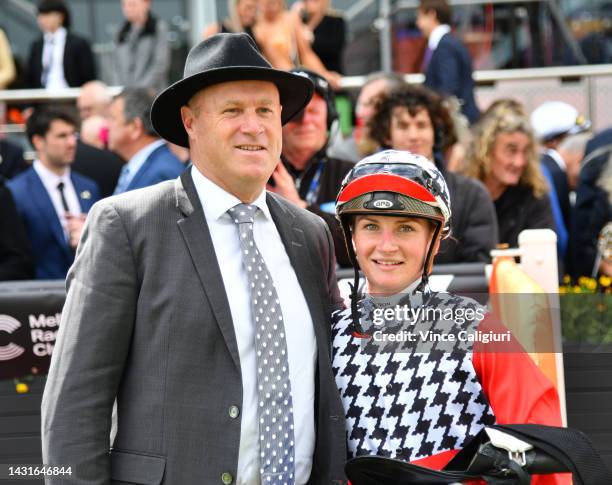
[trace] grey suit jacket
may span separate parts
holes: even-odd
[[[240,362],[229,305],[209,231],[189,170],[181,178],[103,200],[92,208],[67,282],[68,293],[42,403],[42,440],[44,464],[73,464],[79,480],[65,483],[94,484],[122,483],[196,485],[219,484],[225,471],[236,477],[241,422],[229,409],[242,403]],[[342,469],[346,457],[343,410],[333,378],[330,360],[330,309],[340,304],[334,270],[334,253],[329,232],[323,220],[269,193],[267,202],[301,285],[312,316],[318,349],[315,413],[316,442],[311,484],[339,483],[344,478]],[[116,397],[118,408],[118,432],[110,450],[111,408]],[[64,483],[57,478],[47,483]]]

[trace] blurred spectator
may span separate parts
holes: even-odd
[[[28,62],[26,83],[29,88],[35,88],[58,89],[70,87],[79,87],[85,83],[96,78],[95,64],[91,48],[88,41],[70,32],[70,13],[66,4],[63,0],[41,0],[38,4],[38,23],[42,31],[41,37],[32,43]]]
[[[106,197],[113,194],[118,181],[123,162],[117,155],[106,149],[100,149],[79,139],[77,142],[77,148],[73,168],[80,173],[92,179],[97,183],[102,197]]]
[[[0,139],[0,177],[10,179],[28,168],[28,166],[24,159],[21,147],[7,140]]]
[[[341,13],[330,8],[330,0],[303,0],[294,3],[291,9],[297,12],[304,24],[306,38],[310,43],[314,52],[328,70],[342,73],[342,56],[346,41],[346,25]]]
[[[6,89],[16,77],[16,70],[10,45],[4,32],[0,27],[0,90]]]
[[[578,113],[576,109],[567,103],[556,101],[544,103],[536,108],[531,115],[530,120],[536,136],[542,144],[542,152],[540,160],[542,164],[551,176],[562,213],[564,222],[566,227],[571,227],[569,186],[566,162],[558,149],[563,140],[569,136],[586,131],[590,128],[591,123]]]
[[[170,47],[168,41],[168,29],[166,23],[151,13],[151,0],[122,0],[121,4],[123,13],[126,19],[118,33],[113,54],[113,71],[111,76],[113,85],[148,87],[158,91],[167,86],[170,63]]]
[[[123,158],[126,162],[121,171],[114,193],[119,194],[127,191],[152,185],[166,180],[173,179],[182,173],[184,166],[181,162],[170,150],[165,141],[158,136],[152,125],[150,117],[151,107],[154,97],[150,90],[143,88],[126,88],[117,96],[113,100],[109,109],[109,148]]]
[[[5,186],[5,182],[2,176],[0,176],[0,281],[32,279],[34,275],[34,267],[32,258],[30,245],[10,191]]]
[[[254,39],[252,29],[256,19],[257,13],[257,0],[228,0],[227,4],[228,12],[228,17],[220,23],[214,23],[206,27],[203,33],[203,38],[207,38],[218,33],[233,33],[244,32],[248,34]]]
[[[587,154],[581,165],[578,184],[576,190],[575,216],[571,234],[572,240],[572,259],[574,276],[596,276],[600,273],[612,277],[612,265],[608,262],[599,258],[597,246],[599,235],[605,225],[612,220],[612,127],[595,135],[587,145]]]
[[[380,99],[376,112],[370,120],[369,128],[371,136],[384,148],[409,151],[426,157],[434,162],[446,180],[450,194],[452,210],[451,229],[451,237],[442,241],[434,262],[439,264],[490,261],[490,250],[495,248],[498,241],[495,209],[486,188],[479,182],[463,175],[447,171],[445,167],[444,155],[454,143],[455,139],[452,119],[440,96],[423,86],[405,85],[391,91]]]
[[[107,115],[112,98],[108,92],[108,88],[103,82],[96,80],[84,84],[77,99],[77,106],[81,120],[80,133],[73,168],[78,172],[91,178],[98,184],[102,198],[113,194],[124,162],[115,154],[107,150],[108,146],[108,122]]]
[[[80,140],[85,143],[102,150],[107,148],[108,136],[108,120],[102,116],[98,115],[92,115],[82,121],[80,132]]]
[[[355,109],[356,125],[350,136],[345,139],[339,139],[333,140],[328,150],[329,156],[354,162],[358,162],[362,158],[375,152],[379,147],[375,141],[369,136],[368,129],[369,120],[375,112],[376,102],[381,95],[404,84],[401,75],[394,73],[375,72],[367,76],[358,96]]]
[[[109,94],[107,85],[99,80],[95,80],[86,83],[82,86],[76,102],[81,122],[93,115],[106,116],[108,108],[113,97]]]
[[[315,84],[315,94],[302,113],[283,126],[282,164],[279,164],[273,174],[273,185],[267,188],[298,205],[318,215],[326,221],[334,240],[337,263],[342,266],[351,266],[341,228],[335,216],[335,201],[344,177],[355,164],[326,156],[326,150],[330,131],[337,117],[333,92],[326,79],[311,71],[295,69],[292,72],[303,73]]]
[[[423,70],[425,74],[425,85],[430,88],[444,95],[456,97],[460,101],[462,111],[471,123],[477,122],[480,114],[474,98],[474,82],[472,76],[472,63],[469,53],[461,41],[451,34],[451,9],[446,0],[420,0],[417,15],[417,26],[421,31],[428,41],[423,63]]]
[[[74,258],[74,252],[80,237],[86,214],[91,207],[100,197],[98,188],[94,181],[77,173],[70,168],[76,152],[76,121],[69,113],[56,108],[41,108],[34,111],[27,121],[26,128],[28,137],[36,151],[37,158],[29,169],[6,183],[12,193],[17,209],[23,220],[32,246],[35,266],[35,275],[37,279],[63,279]]]
[[[575,196],[575,192],[577,186],[581,163],[585,156],[586,148],[588,142],[592,137],[592,133],[582,133],[575,135],[571,135],[565,138],[560,144],[557,149],[562,158],[565,162],[566,168],[566,173],[568,181],[570,193],[570,202],[573,207],[575,200],[572,200],[572,195]]]
[[[334,88],[338,88],[341,77],[337,72],[327,70],[319,58],[313,51],[304,34],[304,30],[300,19],[295,12],[287,10],[284,0],[260,0],[258,17],[253,30],[257,43],[264,55],[275,68],[287,70],[297,66],[303,66],[318,73],[326,78]]]
[[[469,146],[466,158],[466,174],[483,182],[494,202],[497,216],[499,231],[499,241],[516,248],[518,242],[518,235],[522,230],[547,228],[555,230],[555,224],[547,191],[547,184],[539,168],[535,138],[527,118],[513,111],[501,108],[489,111],[475,127],[473,143]]]

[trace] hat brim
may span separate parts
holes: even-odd
[[[160,93],[153,103],[151,110],[151,119],[153,126],[159,135],[174,144],[185,147],[189,147],[188,136],[184,128],[179,109],[186,104],[200,90],[213,85],[225,82],[240,81],[268,81],[275,84],[279,92],[280,102],[282,106],[281,121],[283,125],[289,121],[307,105],[313,94],[314,88],[313,84],[308,78],[276,69],[270,68],[246,66],[242,67],[229,67],[213,69],[195,74],[176,82]]]

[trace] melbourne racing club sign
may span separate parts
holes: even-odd
[[[14,378],[30,374],[45,374],[48,370],[51,356],[54,347],[61,318],[61,310],[64,300],[64,292],[62,287],[52,288],[47,291],[42,291],[29,285],[25,291],[13,292],[6,292],[0,291],[0,379]]]

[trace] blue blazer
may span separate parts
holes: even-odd
[[[74,254],[67,241],[51,200],[41,180],[35,170],[31,167],[9,181],[7,185],[13,196],[18,211],[24,223],[27,233],[32,245],[32,251],[35,267],[35,278],[40,279],[65,279],[68,270],[74,259]],[[72,171],[71,179],[77,193],[83,213],[87,213],[93,204],[100,199],[100,194],[97,184],[92,180]]]
[[[469,53],[461,41],[447,32],[441,39],[437,47],[433,52],[425,73],[425,85],[440,94],[456,96],[462,103],[462,112],[472,124],[479,119],[480,113],[474,98],[474,82],[472,76],[472,63]]]
[[[167,145],[164,144],[153,151],[149,156],[130,182],[126,190],[127,191],[154,185],[160,182],[177,178],[184,170],[185,166],[170,150]]]

